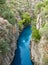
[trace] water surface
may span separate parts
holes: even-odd
[[[35,65],[31,62],[30,55],[30,48],[29,50],[30,46],[31,34],[32,34],[31,27],[29,26],[24,29],[19,37],[18,41],[17,50],[15,52],[15,56],[13,61],[11,65]]]

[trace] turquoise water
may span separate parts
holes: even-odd
[[[15,56],[13,61],[11,65],[34,65],[32,61],[31,63],[30,56],[30,48],[29,50],[30,46],[31,34],[32,34],[31,27],[29,26],[25,28],[22,32],[18,40],[17,50],[15,52]]]

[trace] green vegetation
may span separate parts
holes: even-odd
[[[14,25],[16,22],[16,16],[15,18],[16,14],[15,16],[16,12],[15,14],[16,8],[16,7],[18,4],[16,6],[16,1],[11,0],[11,3],[9,5],[5,3],[6,1],[7,0],[2,0],[0,1],[4,4],[0,4],[0,15],[4,18],[8,20],[9,22],[10,23]],[[22,15],[19,15],[23,18],[21,20],[25,19],[24,20],[24,26],[26,26],[29,22],[30,24],[29,20],[30,22],[30,18],[29,13],[25,12],[24,15],[22,12]],[[23,22],[22,21],[22,23],[23,23]],[[19,24],[20,24],[20,23],[19,22]],[[19,25],[19,27],[20,27],[20,26]]]
[[[47,35],[48,34],[48,31],[47,30],[48,30],[48,23],[46,23],[48,21],[48,0],[45,0],[43,2],[40,2],[35,5],[35,8],[33,13],[34,14],[32,18],[30,16],[28,12],[23,12],[20,10],[20,7],[16,5],[21,5],[17,3],[16,1],[11,0],[11,2],[10,5],[7,4],[5,3],[6,2],[6,0],[0,0],[0,15],[9,21],[9,22],[10,23],[13,25],[16,23],[16,17],[15,17],[16,15],[15,12],[16,12],[16,10],[18,10],[22,12],[20,13],[21,20],[20,21],[18,21],[18,25],[20,30],[22,30],[25,27],[32,24],[32,38],[34,38],[36,42],[37,41],[38,42],[40,39],[42,35]],[[42,24],[42,28],[40,30],[36,29],[36,21],[37,21],[37,16],[38,14],[41,14],[41,17],[43,22]],[[22,1],[19,1],[19,3]],[[27,3],[30,6],[29,3]],[[1,4],[1,3],[3,3]],[[19,9],[18,8],[19,7]],[[17,8],[16,8],[17,7]],[[46,24],[45,23],[46,23]]]
[[[7,0],[0,0],[0,4],[4,4],[6,1]]]
[[[4,35],[7,35],[7,31],[5,30],[0,29],[0,54],[6,54],[10,49],[9,45],[10,39],[6,37],[9,37]]]
[[[4,18],[8,20],[10,24],[11,23],[13,26],[16,22],[16,18],[13,12],[7,5],[5,2],[7,0],[2,0],[0,1],[4,3],[2,4],[0,4],[0,15]]]
[[[48,36],[48,23],[47,23],[44,25],[45,26],[40,29],[40,34],[41,36],[44,35]]]
[[[48,36],[48,22],[47,24],[48,18],[48,0],[44,0],[43,2],[40,2],[35,5],[34,13],[35,15],[33,19],[34,22],[32,22],[32,32],[33,30],[32,34],[32,38],[36,39],[34,40],[36,41],[40,40],[41,36],[45,35]],[[41,30],[37,30],[36,27],[37,15],[40,14],[41,15],[42,23],[41,25],[43,26],[39,29]],[[36,17],[36,18],[35,19],[35,17]]]
[[[10,50],[9,47],[9,41],[6,39],[0,39],[0,53],[5,54]]]
[[[39,29],[38,31],[35,27],[32,27],[32,37],[37,43],[39,41],[41,37],[39,33]]]
[[[43,2],[40,2],[36,4],[35,9],[35,13],[37,13],[37,14],[42,12],[42,10],[43,12],[45,8],[46,10],[46,5],[48,8],[48,0],[44,0]]]
[[[43,2],[39,2],[35,7],[35,13],[37,13],[37,14],[41,12],[43,7],[44,7],[44,6]]]
[[[4,19],[7,19],[9,23],[10,23],[13,25],[16,23],[16,5],[15,5],[16,3],[13,0],[11,0],[11,4],[8,6],[8,4],[6,4],[6,0],[0,0],[0,16],[3,17]],[[1,39],[0,39],[0,52],[1,54],[5,54],[8,53],[9,50],[10,50],[9,43],[11,43],[10,41],[12,41],[12,38],[11,38],[12,37],[12,33],[8,31],[8,30],[6,29],[7,30],[7,32],[9,32],[9,33],[7,33],[4,30],[2,31],[2,30],[0,30],[0,34],[1,36],[0,37]],[[31,18],[28,12],[22,12],[22,14],[20,14],[21,20],[17,22],[19,27],[19,30],[22,30],[22,28],[26,27],[27,26],[31,24]],[[15,7],[14,7],[15,6]],[[5,27],[6,28],[6,27]],[[11,35],[10,35],[11,34]],[[9,36],[8,36],[9,35]]]
[[[22,27],[25,27],[31,24],[31,18],[28,12],[26,12],[21,15],[21,19],[18,23],[18,25],[21,31]]]
[[[16,19],[13,13],[12,12],[7,10],[8,11],[4,11],[2,14],[3,17],[9,21],[9,23],[13,24],[13,26],[16,22]]]

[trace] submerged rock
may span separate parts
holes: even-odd
[[[41,42],[37,43],[33,40],[32,39],[31,46],[31,60],[35,61],[34,62],[34,65],[48,65],[48,38],[44,36],[43,36],[40,41]]]
[[[14,54],[17,47],[16,48],[17,43],[16,45],[19,34],[18,30],[17,25],[14,26],[12,25],[6,20],[0,17],[0,65],[10,65],[10,63],[11,63],[13,59],[15,54]]]

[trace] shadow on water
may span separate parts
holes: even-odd
[[[18,44],[17,47],[17,48],[15,52],[15,56],[12,63],[10,64],[13,65],[21,65],[21,59],[20,55],[21,57],[20,53],[20,49]]]
[[[24,29],[19,37],[18,41],[16,42],[18,42],[17,45],[17,50],[15,52],[15,56],[12,63],[10,64],[13,65],[34,65],[32,61],[31,63],[30,57],[30,53],[29,46],[31,35],[32,31],[30,29],[31,27],[29,25],[28,27]]]

